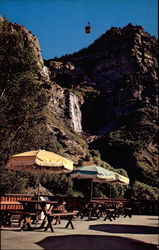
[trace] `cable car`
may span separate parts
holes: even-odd
[[[91,27],[89,21],[86,27],[85,25],[85,32],[86,34],[90,34],[91,32]]]

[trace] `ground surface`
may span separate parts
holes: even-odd
[[[44,250],[51,249],[56,250],[60,249],[67,250],[71,249],[76,250],[94,250],[94,249],[98,250],[111,249],[120,250],[118,249],[127,250],[137,249],[146,250],[153,250],[158,249],[158,216],[150,216],[134,215],[131,219],[127,217],[125,218],[121,217],[114,220],[112,222],[108,220],[104,221],[102,219],[88,221],[85,219],[76,218],[73,222],[75,228],[73,231],[71,228],[65,229],[64,227],[67,221],[62,221],[62,223],[54,226],[54,233],[48,231],[46,232],[37,230],[31,231],[20,231],[18,227],[6,228],[3,227],[1,231],[1,250],[7,250],[17,249],[15,250],[46,249]]]

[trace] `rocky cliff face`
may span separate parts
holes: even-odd
[[[118,28],[113,28],[108,31],[87,48],[71,55],[59,58],[59,61],[49,60],[45,62],[51,72],[51,79],[56,81],[63,87],[71,88],[76,93],[80,89],[79,97],[83,99],[81,104],[82,120],[82,127],[83,131],[87,132],[87,141],[91,149],[99,149],[102,159],[106,160],[115,167],[124,167],[132,176],[134,171],[139,178],[142,179],[142,169],[146,169],[145,171],[150,172],[150,169],[157,170],[156,145],[157,107],[157,99],[158,65],[157,61],[158,47],[157,40],[144,31],[142,27],[129,24],[122,29]],[[91,96],[88,90],[89,85],[95,91]]]
[[[117,28],[113,28],[105,33],[102,37],[97,40],[89,47],[79,52],[69,56],[61,58],[62,62],[54,62],[52,59],[44,63],[50,68],[51,74],[51,78],[62,85],[74,88],[78,85],[83,86],[84,82],[86,86],[91,83],[95,83],[94,88],[100,91],[100,95],[93,100],[87,99],[82,106],[83,128],[94,134],[104,135],[108,132],[125,117],[134,112],[141,107],[146,105],[149,103],[156,105],[157,96],[156,87],[156,83],[158,79],[157,72],[158,65],[157,62],[157,42],[155,38],[148,35],[141,26],[133,26],[130,24],[123,29]],[[96,120],[94,120],[94,114],[96,114]]]
[[[113,28],[108,31],[87,48],[73,54],[57,59],[52,59],[43,62],[37,38],[23,26],[7,22],[7,20],[0,18],[0,43],[2,52],[0,57],[1,75],[1,108],[3,131],[4,137],[2,141],[2,154],[5,160],[9,154],[41,148],[59,153],[73,160],[77,164],[85,161],[105,166],[107,161],[112,167],[125,169],[128,173],[131,180],[137,180],[156,187],[157,157],[156,135],[157,127],[157,84],[158,78],[157,71],[158,67],[157,60],[157,40],[145,32],[142,27],[129,24],[123,29]]]

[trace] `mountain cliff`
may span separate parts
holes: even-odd
[[[43,61],[37,38],[29,31],[21,25],[10,23],[5,19],[1,18],[0,23],[0,38],[1,54],[0,58],[1,72],[1,93],[2,135],[2,164],[3,168],[9,155],[19,152],[41,148],[59,153],[64,156],[71,159],[77,164],[94,163],[118,171],[126,171],[131,180],[131,184],[137,186],[139,191],[144,187],[147,191],[147,196],[152,198],[156,192],[157,182],[157,89],[158,76],[157,71],[158,67],[157,60],[158,44],[156,39],[145,32],[141,26],[134,26],[130,24],[123,28],[112,28],[104,34],[88,47],[70,55]]]
[[[52,59],[44,63],[50,68],[52,79],[56,81],[62,86],[67,86],[71,88],[76,92],[80,88],[84,88],[86,92],[85,86],[91,86],[96,92],[94,98],[81,94],[85,101],[81,104],[82,117],[82,129],[95,138],[89,145],[91,149],[98,149],[103,159],[109,162],[116,167],[122,167],[132,174],[135,172],[140,174],[142,167],[145,171],[152,172],[157,170],[157,141],[157,101],[158,65],[157,60],[158,48],[158,44],[156,39],[145,32],[141,26],[134,26],[130,24],[123,28],[113,28],[108,31],[87,48],[71,55],[65,56],[59,59],[62,63],[60,68],[55,67]],[[67,67],[67,61],[72,67]]]

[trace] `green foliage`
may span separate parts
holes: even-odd
[[[90,196],[91,180],[89,179],[73,179],[73,193],[79,193],[80,195],[81,196],[82,196],[89,199],[90,197]]]
[[[22,144],[25,149],[24,140],[27,145],[32,143],[33,138],[39,133],[44,129],[43,125],[46,119],[43,114],[43,109],[46,104],[47,97],[40,85],[39,82],[35,81],[35,77],[26,73],[26,74],[20,75],[13,77],[11,82],[7,81],[4,89],[1,85],[0,106],[0,114],[2,114],[1,124],[1,131],[3,136],[2,139],[3,146],[2,151],[9,147],[14,148],[13,151],[17,152],[14,145],[16,141],[17,150],[19,150],[18,144],[20,144],[22,140],[23,142]]]
[[[19,172],[6,170],[5,166],[8,159],[12,154],[43,148],[55,152],[60,151],[60,144],[54,136],[46,127],[47,118],[45,112],[49,98],[47,89],[42,87],[43,85],[38,78],[39,62],[35,53],[34,48],[30,43],[25,35],[25,32],[18,30],[19,28],[6,20],[1,24],[0,43],[0,73],[1,77],[0,82],[0,110],[1,144],[2,145],[0,152],[1,157],[0,164],[2,169],[1,176],[2,181],[0,183],[1,192],[24,192],[29,185],[35,187],[38,179],[37,175],[34,176]]]
[[[51,192],[55,195],[59,195],[60,194],[65,195],[63,194],[70,195],[73,193],[73,185],[72,178],[65,174],[60,174],[62,175],[56,174],[58,175],[44,175],[44,176],[41,181],[43,186],[45,187]]]
[[[27,70],[34,72],[36,71],[38,67],[34,49],[34,47],[29,44],[28,38],[23,32],[19,32],[19,28],[10,23],[9,23],[7,19],[4,19],[1,31],[0,36],[0,62],[2,71],[11,74],[14,72],[25,72],[27,68]]]
[[[157,187],[153,187],[146,184],[142,183],[138,181],[135,181],[132,186],[131,185],[126,195],[127,198],[131,198],[133,200],[157,200],[158,198],[158,191],[159,191]]]
[[[156,143],[157,137],[158,128],[154,121],[155,121],[154,113],[149,111],[149,116],[147,115],[148,109],[144,109],[137,112],[136,113],[135,118],[134,115],[133,115],[128,118],[125,125],[124,125],[119,129],[109,134],[109,143],[113,143],[114,145],[118,144],[123,145],[127,145],[132,151],[136,151],[142,148],[145,144],[146,141],[147,145],[149,143]],[[154,120],[150,120],[154,118]]]
[[[125,194],[125,192],[126,192],[128,187],[126,186],[121,185],[119,184],[117,185],[113,184],[110,188],[111,189],[110,193],[111,191],[111,197],[122,198],[124,198]]]
[[[141,182],[151,186],[158,187],[158,181],[159,173],[158,169],[153,169],[149,167],[145,166],[143,165],[145,164],[140,163],[138,166],[138,180]]]
[[[0,195],[3,195],[7,193],[26,193],[27,191],[27,187],[36,187],[38,183],[38,179],[37,176],[27,173],[20,172],[6,169],[7,168],[1,168],[0,185]]]
[[[35,145],[39,141],[36,136],[38,132],[42,132],[46,120],[43,114],[43,110],[46,104],[48,96],[45,89],[43,89],[37,76],[37,72],[38,68],[35,56],[34,48],[29,45],[29,42],[26,42],[27,36],[25,40],[24,34],[16,28],[5,19],[1,24],[0,43],[0,73],[1,77],[0,82],[0,113],[1,117],[0,124],[2,137],[1,138],[1,142],[3,146],[1,149],[1,154],[2,158],[1,160],[2,166],[4,166],[9,155],[28,149],[32,149]]]
[[[109,183],[111,184],[103,183],[94,183],[94,197],[113,198],[123,198],[125,195],[126,190],[127,192],[128,187],[126,186],[125,186],[118,184],[113,184]]]

